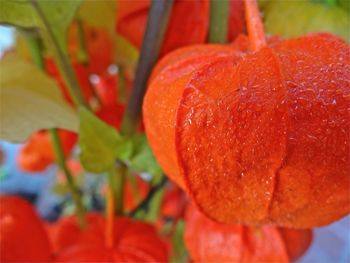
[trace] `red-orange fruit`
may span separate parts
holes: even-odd
[[[89,79],[89,73],[86,67],[85,67],[81,64],[74,62],[73,64],[74,72],[76,76],[83,96],[86,102],[89,102],[93,95],[92,93],[91,86]],[[72,99],[68,89],[66,86],[64,81],[60,74],[59,70],[52,59],[48,57],[45,61],[46,65],[46,69],[47,73],[53,77],[56,81],[59,87],[64,98],[68,103],[73,104],[73,99]]]
[[[185,193],[178,187],[174,184],[168,184],[168,185],[165,191],[164,197],[162,201],[161,208],[161,213],[162,217],[166,219],[169,218],[176,220],[183,216],[187,202],[187,199]]]
[[[102,28],[93,27],[85,23],[82,24],[83,35],[83,39],[88,59],[87,63],[83,63],[90,75],[91,74],[100,74],[105,72],[108,67],[113,61],[113,44],[110,36],[108,32]],[[78,62],[79,60],[79,53],[81,48],[79,41],[79,29],[77,23],[74,23],[70,28],[68,35],[69,41],[69,53],[73,61]]]
[[[88,213],[85,218],[86,222],[86,228],[81,229],[76,216],[63,217],[58,221],[50,226],[50,230],[49,232],[52,245],[55,252],[58,253],[68,248],[77,244],[81,245],[86,244],[93,244],[100,245],[104,243],[104,227],[105,223],[104,219],[100,214],[96,213]]]
[[[20,168],[25,171],[30,172],[38,172],[42,171],[55,161],[55,155],[50,134],[46,131],[40,131],[31,135],[31,136],[21,148],[17,157],[17,163]],[[77,134],[75,133],[64,130],[59,130],[58,132],[61,143],[65,156],[69,155],[77,140]]]
[[[124,105],[116,104],[114,105],[102,106],[96,113],[97,116],[102,120],[109,125],[114,127],[115,129],[119,130],[122,120],[123,115],[125,110],[125,106]]]
[[[163,262],[167,261],[167,252],[164,244],[157,234],[155,229],[152,225],[142,222],[132,220],[128,218],[115,218],[114,225],[114,245],[112,249],[105,246],[105,219],[100,214],[94,213],[90,213],[86,215],[87,223],[87,227],[82,230],[74,216],[61,219],[57,224],[56,230],[50,231],[52,241],[55,245],[55,249],[58,253],[57,260],[59,259],[63,262],[70,262],[82,260],[87,260],[91,261],[104,262],[106,257],[112,258],[111,262]],[[91,258],[83,254],[91,248]]]
[[[334,35],[321,33],[273,43],[254,52],[244,54],[233,50],[234,46],[205,45],[186,48],[171,53],[160,62],[151,78],[143,107],[144,122],[148,139],[157,159],[168,176],[188,191],[195,202],[206,215],[220,222],[253,224],[274,223],[285,226],[304,228],[329,224],[350,212],[349,174],[350,160],[349,144],[350,140],[350,49],[348,44]]]
[[[161,56],[177,48],[184,46],[203,43],[206,42],[209,29],[209,22],[210,12],[209,8],[210,4],[208,0],[175,0],[164,42],[161,51]],[[133,1],[119,0],[117,14],[117,31],[126,38],[139,49],[142,42],[148,15],[150,8],[150,0],[141,0]],[[229,12],[227,36],[229,42],[233,41],[239,34],[245,32],[244,4],[242,0],[230,0],[229,7]]]
[[[118,75],[114,74],[105,74],[101,76],[100,76],[98,80],[95,84],[94,86],[97,95],[101,101],[102,106],[113,106],[117,104],[119,104],[118,83]]]
[[[74,245],[65,250],[61,253],[55,258],[55,262],[70,262],[74,263],[81,262],[90,262],[94,263],[99,262],[113,262],[113,254],[111,250],[104,247],[104,246],[92,244],[86,244],[82,245]]]
[[[133,186],[133,182],[129,178],[125,184],[124,189],[124,206],[125,212],[128,212],[132,210],[137,207],[140,203],[146,196],[148,193],[150,189],[150,184],[137,175],[135,175],[135,181]]]
[[[230,0],[229,7],[228,28],[228,34],[227,36],[228,42],[234,41],[239,34],[241,34],[246,31],[245,26],[245,21],[244,10],[245,12],[244,6],[244,2],[241,0]]]
[[[172,9],[166,33],[160,54],[161,56],[179,47],[199,43],[204,43],[206,40],[208,30],[209,18],[209,0],[175,0]],[[117,4],[117,31],[126,38],[134,45],[139,48],[141,46],[149,12],[151,1],[147,0],[127,1],[123,0],[119,0]]]
[[[0,262],[49,262],[51,259],[51,255],[52,251],[48,237],[45,231],[44,226],[40,219],[32,207],[27,201],[15,196],[0,196]]]
[[[270,262],[287,262],[296,260],[307,250],[311,243],[312,237],[312,230],[306,230],[285,229],[272,226],[251,227],[240,225],[227,225],[214,222],[201,213],[191,204],[186,211],[186,222],[184,238],[186,246],[192,258],[196,262]]]

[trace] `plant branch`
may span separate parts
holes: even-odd
[[[58,165],[63,171],[67,180],[68,186],[69,186],[72,197],[76,206],[76,212],[80,226],[83,228],[86,224],[85,219],[85,210],[81,197],[81,193],[78,187],[76,186],[75,181],[71,173],[66,164],[65,159],[64,153],[63,151],[58,133],[56,129],[49,130],[52,139],[54,151],[56,156]]]
[[[133,210],[129,212],[128,216],[130,217],[134,217],[137,213],[138,212],[142,210],[147,210],[149,206],[149,204],[152,200],[156,193],[164,187],[167,181],[167,178],[164,176],[163,175],[160,181],[160,182],[152,187],[143,201],[135,208]]]
[[[85,64],[86,64],[90,63],[89,58],[90,60],[87,50],[87,46],[85,42],[85,37],[83,23],[80,19],[76,19],[77,29],[77,40],[78,44],[77,59],[80,63]]]
[[[24,33],[23,34],[26,39],[29,46],[30,50],[34,64],[41,70],[45,70],[45,66],[44,61],[42,54],[42,49],[43,47],[42,42],[38,33],[36,30],[26,29],[19,29],[20,33]]]
[[[228,0],[211,0],[210,5],[210,22],[209,37],[208,41],[211,43],[226,43],[227,41],[228,26],[229,8],[230,1]]]
[[[66,165],[65,159],[61,143],[56,129],[50,129],[49,132],[51,136],[57,163],[64,173],[74,201],[75,202],[77,215],[79,222],[82,227],[85,225],[85,220],[84,216],[85,214],[85,210],[81,199],[80,190],[76,187],[74,179],[70,171]],[[26,37],[29,43],[32,56],[33,60],[37,67],[44,71],[45,70],[44,61],[42,54],[42,43],[39,35],[34,31],[30,31],[26,30],[28,31],[24,31]]]
[[[52,50],[54,54],[55,61],[59,68],[59,70],[63,77],[66,83],[70,93],[76,106],[88,106],[85,102],[80,89],[79,84],[76,78],[75,73],[70,63],[68,57],[64,53],[60,46],[44,13],[40,6],[36,0],[30,0],[30,1],[44,25],[47,32],[48,38],[51,43],[53,48]]]
[[[117,162],[117,168],[115,176],[116,184],[116,214],[119,215],[123,215],[124,195],[124,186],[126,178],[127,167],[124,163],[120,162]]]
[[[125,115],[124,116],[122,124],[122,133],[130,134],[134,132],[138,123],[140,117],[143,99],[146,91],[147,83],[149,77],[152,69],[158,58],[161,46],[166,30],[173,3],[173,0],[161,0],[163,1],[154,0],[152,3],[148,18],[146,29],[144,36],[139,59],[136,71],[136,75]]]
[[[105,236],[106,240],[105,242],[107,247],[109,248],[113,248],[114,246],[114,223],[115,211],[116,205],[115,207],[116,195],[116,185],[115,180],[116,178],[115,169],[113,166],[108,173],[108,180],[106,204],[106,219]]]

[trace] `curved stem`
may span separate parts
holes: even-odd
[[[106,217],[105,238],[105,242],[107,247],[109,248],[113,248],[114,246],[114,228],[115,206],[115,175],[116,177],[115,171],[113,166],[108,173],[108,181],[106,201]]]
[[[77,53],[77,60],[81,63],[86,65],[87,64],[91,61],[88,60],[90,59],[87,50],[87,46],[85,42],[85,37],[83,24],[81,20],[80,19],[76,19],[77,29],[78,50]]]
[[[244,0],[245,8],[245,13],[248,32],[248,34],[250,46],[251,51],[257,51],[263,47],[266,46],[266,40],[262,21],[261,19],[259,9],[256,0]]]
[[[157,193],[159,191],[164,187],[167,181],[167,178],[163,175],[159,183],[153,186],[149,191],[147,195],[141,203],[135,208],[133,210],[129,212],[128,216],[133,217],[140,211],[143,210],[147,210],[149,207],[149,205],[153,198]]]
[[[64,79],[75,104],[78,106],[82,106],[89,107],[85,102],[80,89],[79,84],[76,78],[75,73],[68,59],[65,55],[58,42],[45,15],[43,11],[39,5],[36,0],[30,0],[33,6],[44,25],[47,32],[48,38],[51,43],[53,48],[52,50],[54,54],[54,58]]]
[[[124,211],[124,207],[123,209],[124,203],[124,188],[126,177],[127,168],[125,164],[121,162],[118,162],[117,164],[117,168],[115,178],[116,184],[115,182],[116,188],[116,214],[119,215],[123,215]]]
[[[79,188],[76,186],[75,181],[71,173],[66,164],[65,159],[64,153],[63,151],[58,133],[56,129],[49,130],[52,139],[55,155],[57,159],[57,163],[61,169],[62,169],[67,180],[67,183],[70,189],[70,191],[72,195],[73,200],[76,206],[76,214],[78,218],[79,223],[82,228],[84,228],[86,224],[85,219],[85,209],[81,198],[81,194]]]
[[[42,49],[43,47],[42,42],[39,36],[39,34],[36,30],[24,29],[19,29],[20,31],[25,37],[29,46],[30,50],[33,60],[34,64],[41,70],[45,70],[45,66],[44,61],[42,54]]]
[[[64,173],[65,176],[76,207],[76,213],[81,227],[85,227],[85,209],[82,202],[81,197],[80,191],[76,185],[73,177],[65,162],[65,158],[60,140],[58,133],[56,129],[50,129],[49,132],[51,136],[57,163]],[[42,43],[40,38],[37,32],[31,31],[24,31],[25,34],[28,40],[30,47],[33,60],[37,67],[41,69],[41,70],[45,70],[44,62],[42,54]]]

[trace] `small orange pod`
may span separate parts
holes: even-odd
[[[42,222],[31,205],[25,200],[15,196],[10,196],[0,195],[0,262],[50,262],[52,258],[52,249],[46,232]]]
[[[112,262],[166,262],[168,259],[168,254],[163,240],[158,235],[153,225],[139,221],[135,221],[128,218],[115,218],[114,223],[114,247],[108,248],[105,244],[105,220],[102,215],[95,213],[87,213],[86,218],[87,226],[83,229],[81,229],[75,216],[66,217],[61,219],[50,228],[51,240],[57,253],[56,262],[76,262],[81,260],[89,262],[93,261],[98,262],[105,262],[106,260]]]
[[[279,228],[274,226],[251,227],[233,224],[227,225],[214,222],[198,211],[192,203],[187,208],[186,215],[186,224],[184,238],[186,246],[194,262],[238,262],[242,263],[247,262],[290,262],[295,260],[302,256],[309,247],[312,240],[312,230],[300,230]]]

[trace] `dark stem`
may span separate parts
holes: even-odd
[[[125,115],[124,116],[122,124],[122,133],[130,134],[134,132],[138,123],[140,117],[143,99],[146,91],[147,83],[149,77],[152,69],[158,58],[161,46],[166,30],[173,3],[173,0],[153,0],[149,14],[146,29],[144,36],[139,59],[136,71],[136,75]]]
[[[133,210],[129,212],[128,216],[130,217],[134,217],[137,213],[138,212],[142,210],[147,210],[152,199],[158,191],[162,189],[165,185],[167,181],[167,178],[164,176],[163,175],[160,181],[160,182],[152,187],[143,201],[135,208]]]
[[[226,43],[227,41],[228,25],[229,11],[229,7],[230,1],[228,0],[211,0],[210,5],[210,22],[209,37],[208,39],[209,43]]]
[[[64,53],[59,44],[43,11],[39,5],[36,0],[30,0],[34,8],[37,12],[45,27],[48,34],[48,37],[53,47],[54,57],[57,64],[59,68],[59,70],[63,77],[66,83],[74,102],[78,106],[83,106],[89,107],[85,102],[80,89],[79,84],[76,78],[75,73],[67,57]]]

